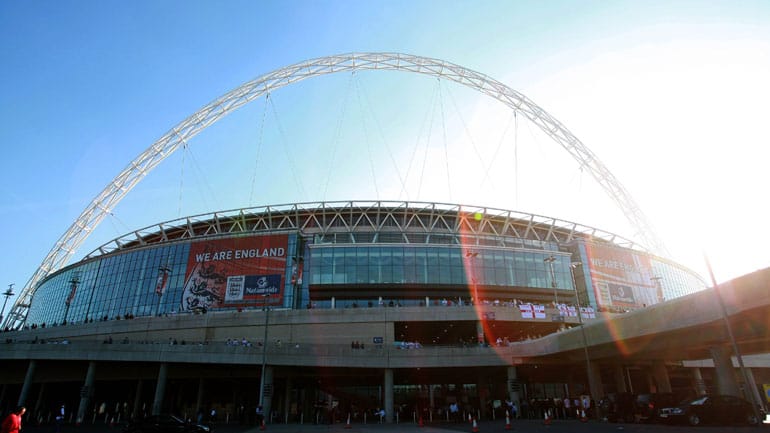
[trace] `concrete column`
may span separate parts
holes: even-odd
[[[425,298],[425,305],[426,307],[430,307],[430,299],[427,295]]]
[[[205,389],[205,381],[203,377],[199,378],[195,412],[196,418],[198,413],[204,409],[203,405],[203,401]]]
[[[664,361],[660,360],[653,361],[653,373],[658,393],[668,393],[672,392],[671,386],[667,369]]]
[[[266,424],[271,422],[272,401],[272,397],[274,393],[273,386],[273,378],[274,368],[270,365],[265,365],[265,376],[263,379],[265,384],[264,388],[263,411],[265,418],[265,422]]]
[[[476,387],[479,400],[479,411],[481,418],[486,419],[487,417],[487,389],[486,382],[484,377],[479,377],[477,381]]]
[[[132,418],[136,419],[140,417],[140,413],[141,409],[140,405],[142,404],[143,382],[140,378],[137,383],[135,394],[134,403],[132,409]]]
[[[728,352],[718,347],[712,347],[710,351],[714,362],[716,383],[718,393],[742,397],[738,383],[736,379],[731,357]]]
[[[477,321],[479,322],[476,322],[477,336],[477,340],[479,344],[483,343],[484,341],[484,331],[483,324],[481,321]]]
[[[599,364],[595,362],[590,362],[589,376],[588,378],[590,391],[590,395],[596,405],[600,400],[604,394],[603,385],[601,378],[601,370]]]
[[[643,367],[642,370],[644,374],[646,380],[647,386],[647,392],[655,393],[658,392],[656,386],[655,382],[654,377],[650,369],[650,368]]]
[[[42,408],[44,395],[45,385],[45,383],[41,383],[38,395],[35,403],[34,412],[32,412],[35,416],[39,416],[40,412]],[[0,406],[2,406],[1,403]]]
[[[625,367],[622,365],[617,365],[614,370],[615,376],[616,388],[617,392],[628,392],[626,384],[626,380]]]
[[[0,408],[5,407],[6,407],[5,401],[5,397],[7,392],[8,385],[6,384],[2,384],[2,386],[0,389]]]
[[[385,369],[384,372],[383,386],[384,400],[384,409],[386,414],[385,423],[393,423],[393,417],[394,403],[393,388],[394,378],[392,369]]]
[[[32,384],[36,367],[36,360],[33,359],[29,362],[24,381],[19,397],[17,404],[19,406],[23,406],[25,403],[30,389]]]
[[[434,388],[432,384],[429,384],[429,406],[432,413],[433,408],[435,407],[435,403]]]
[[[509,366],[507,369],[507,381],[509,397],[509,401],[516,403],[517,410],[521,411],[520,397],[519,386],[517,379],[517,372],[516,367]],[[513,416],[513,414],[510,415]]]
[[[287,424],[290,416],[291,401],[292,399],[292,389],[293,385],[291,376],[286,378],[285,386],[284,399],[284,420]]]
[[[331,309],[335,309],[336,305],[336,301],[335,297],[331,297],[330,301]]]
[[[90,361],[89,363],[83,388],[81,390],[81,397],[77,413],[76,424],[81,424],[86,414],[87,409],[91,401],[93,393],[95,378],[95,371],[96,365],[95,361]]]
[[[157,381],[156,388],[152,410],[152,415],[158,415],[162,412],[162,408],[164,397],[167,380],[168,370],[168,364],[164,362],[160,364],[160,366]]]
[[[693,379],[695,391],[698,396],[703,395],[707,393],[705,382],[702,376],[700,368],[695,367],[697,368],[693,368]]]
[[[749,383],[746,385],[749,389],[746,397],[748,401],[753,402],[758,402],[764,408],[766,407],[765,402],[758,388],[751,368],[746,367],[745,369]]]

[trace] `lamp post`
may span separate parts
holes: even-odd
[[[576,300],[578,317],[581,331],[586,367],[587,380],[590,390],[593,391],[590,378],[591,378],[590,359],[589,355],[587,339],[585,331],[585,327],[582,315],[579,295],[575,278],[574,271],[577,267],[582,265],[582,262],[570,262],[570,272],[573,284],[573,288]],[[595,396],[591,396],[596,400]]]
[[[555,306],[558,306],[558,299],[557,284],[555,279],[554,264],[556,259],[552,254],[548,257],[543,259],[544,263],[548,264],[550,268],[551,280],[551,285],[554,290],[555,302]]]
[[[270,309],[268,304],[268,300],[269,294],[262,295],[264,300],[263,305],[265,312],[265,316],[263,340],[263,349],[261,371],[260,383],[259,400],[259,406],[264,408],[265,386],[266,357],[268,343],[267,339],[268,337],[268,329],[269,313]]]
[[[12,284],[9,284],[9,288],[2,294],[5,298],[3,305],[2,310],[0,310],[0,325],[1,327],[3,321],[4,315],[4,310],[8,301],[9,298],[14,295],[14,294],[12,290],[14,283],[10,283]]]

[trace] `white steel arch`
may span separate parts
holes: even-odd
[[[179,147],[204,129],[239,107],[269,92],[311,77],[334,73],[359,70],[395,70],[429,75],[455,82],[491,96],[524,115],[561,146],[583,167],[587,169],[608,195],[622,211],[645,245],[653,251],[665,255],[665,247],[630,194],[596,156],[560,122],[522,94],[486,75],[443,60],[397,53],[350,53],[308,60],[284,67],[256,78],[214,100],[170,130],[132,161],[91,202],[63,235],[58,240],[22,290],[6,320],[6,326],[17,327],[22,325],[37,284],[50,273],[63,267],[91,232],[130,190],[149,172]]]

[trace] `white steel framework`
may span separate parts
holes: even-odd
[[[473,244],[480,245],[480,239],[486,239],[485,245],[510,246],[510,240],[527,240],[564,244],[580,239],[593,242],[606,242],[621,247],[647,252],[642,246],[615,234],[577,223],[529,213],[478,206],[441,203],[402,201],[328,201],[264,206],[213,212],[163,222],[139,229],[107,242],[87,255],[86,259],[134,248],[169,242],[191,240],[196,238],[230,234],[287,231],[298,231],[304,234],[332,238],[338,243],[378,242],[376,235],[357,237],[359,233],[387,233],[394,236],[398,243],[431,243],[429,235],[451,234],[454,244],[461,244],[461,237],[473,238]]]
[[[561,123],[525,96],[502,83],[483,74],[443,60],[397,53],[350,53],[309,60],[275,70],[246,83],[211,102],[170,130],[132,161],[96,196],[69,228],[57,241],[38,268],[25,285],[7,318],[5,325],[14,328],[22,325],[37,285],[48,274],[63,267],[93,230],[132,188],[163,160],[204,129],[236,109],[272,91],[305,79],[326,74],[359,70],[394,70],[422,74],[450,80],[495,98],[525,116],[567,151],[583,167],[587,170],[622,211],[645,245],[660,254],[665,254],[665,247],[630,194],[590,150]]]

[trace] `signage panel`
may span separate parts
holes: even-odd
[[[286,269],[286,252],[288,244],[288,235],[282,234],[199,241],[191,244],[185,276],[184,288],[181,303],[181,311],[191,311],[202,308],[208,309],[269,305],[283,305],[283,282]]]
[[[636,308],[658,303],[662,301],[662,293],[653,275],[651,262],[648,256],[631,251],[608,246],[586,243],[586,251],[588,259],[588,266],[598,305],[603,307]]]

